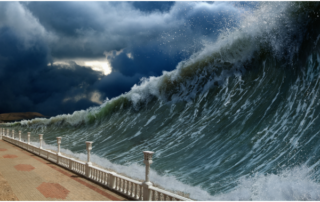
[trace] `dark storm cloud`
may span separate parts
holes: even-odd
[[[213,29],[235,25],[225,24],[230,22],[225,20],[226,18],[233,19],[238,19],[239,11],[227,3],[223,3],[209,4],[201,2],[126,2],[29,2],[24,4],[27,9],[35,16],[48,32],[54,33],[57,38],[52,38],[50,45],[53,57],[58,58],[91,57],[102,57],[104,52],[108,52],[114,50],[120,50],[132,46],[142,45],[151,41],[158,41],[160,45],[163,40],[171,42],[171,46],[183,46],[184,40],[179,39],[191,40],[201,38],[203,33],[209,36],[213,36]],[[168,33],[176,38],[176,40],[167,40],[163,36]],[[178,30],[179,34],[175,34]]]
[[[37,17],[42,25],[47,29],[55,32],[60,35],[75,37],[79,36],[78,30],[82,28],[95,30],[99,31],[103,31],[103,28],[94,15],[92,15],[90,10],[84,6],[76,2],[23,2],[24,5],[31,11],[33,15]]]
[[[168,31],[163,31],[156,40],[139,45],[128,47],[120,54],[110,58],[112,69],[120,72],[126,76],[131,76],[137,73],[144,75],[145,77],[152,76],[157,76],[161,75],[163,71],[168,71],[173,70],[180,61],[187,58],[192,54],[200,50],[203,46],[202,40],[214,42],[220,30],[221,30],[235,26],[238,22],[239,18],[236,17],[240,14],[236,13],[234,7],[233,9],[227,8],[225,3],[221,3],[217,5],[200,4],[189,3],[191,4],[182,4],[178,6],[173,7],[171,11],[172,18],[179,19],[183,19],[184,23]],[[177,2],[178,5],[181,3]]]
[[[176,25],[175,19],[163,18],[162,13],[150,13],[148,16],[139,10],[134,9],[134,6],[129,3],[121,2],[32,2],[24,4],[31,12],[48,31],[53,33],[57,36],[56,39],[52,39],[50,44],[53,57],[60,58],[87,57],[101,57],[105,51],[120,50],[134,43],[143,43],[155,39],[164,30],[169,30]]]
[[[117,56],[111,59],[111,65],[113,68],[113,70],[121,72],[125,76],[132,76],[138,73],[146,77],[151,76],[157,75],[161,75],[163,71],[169,71],[175,68],[178,63],[183,59],[185,59],[184,53],[182,52],[173,51],[173,53],[168,54],[167,50],[163,50],[161,47],[154,45],[144,45],[144,46],[129,48],[124,51]]]
[[[241,11],[234,7],[233,3],[177,2],[21,2],[0,2],[0,87],[2,95],[0,102],[0,113],[16,111],[38,111],[46,115],[53,115],[67,113],[97,105],[92,98],[97,93],[102,96],[102,100],[106,97],[112,98],[130,90],[133,85],[138,83],[142,77],[157,76],[161,75],[163,71],[173,70],[179,62],[202,48],[203,44],[215,40],[220,29],[229,28],[236,25],[241,15]],[[93,60],[107,57],[113,69],[110,75],[104,76],[100,73],[89,68],[80,66],[74,63],[66,66],[56,65],[47,66],[58,60],[75,61],[80,58]]]
[[[132,4],[134,7],[135,8],[141,10],[139,11],[148,12],[152,12],[156,11],[163,12],[168,12],[174,4],[176,2],[161,2],[153,1],[149,2],[137,1],[133,1]]]
[[[125,76],[122,74],[118,72],[112,72],[112,73],[106,76],[98,82],[96,83],[94,87],[105,93],[104,95],[109,98],[109,99],[119,95],[119,94],[124,93],[129,91],[133,85],[139,82],[142,75],[137,74],[130,76]]]
[[[15,27],[6,25],[5,23],[0,29],[0,90],[1,94],[0,105],[0,113],[11,112],[38,111],[46,115],[55,115],[61,113],[71,113],[75,110],[83,109],[97,104],[91,101],[91,96],[96,90],[91,88],[95,82],[102,76],[101,73],[92,70],[92,69],[75,65],[71,65],[67,67],[57,66],[48,66],[48,48],[44,40],[41,39],[41,35],[35,35],[39,38],[36,40],[32,37],[32,33],[23,37],[17,32]],[[28,18],[28,14],[24,13],[20,14],[24,17]],[[13,9],[9,3],[5,5],[9,7],[8,10]],[[29,27],[34,28],[34,24],[28,24]],[[19,15],[19,12],[14,14]]]

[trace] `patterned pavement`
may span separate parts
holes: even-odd
[[[0,140],[0,172],[7,181],[18,199],[24,201],[34,200],[39,201],[45,201],[47,200],[52,201],[56,200],[61,201],[63,200],[68,201],[94,201],[127,200],[127,199],[82,177],[35,155],[2,140]]]

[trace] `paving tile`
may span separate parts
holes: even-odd
[[[35,169],[32,165],[26,164],[19,164],[13,167],[15,168],[15,169],[19,171],[30,171],[34,169]]]
[[[66,199],[70,191],[65,188],[58,183],[48,183],[44,182],[39,186],[37,188],[42,194],[43,195],[47,198],[60,199]]]

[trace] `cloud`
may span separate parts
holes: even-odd
[[[133,76],[136,74],[140,74],[145,76],[145,77],[157,75],[161,75],[163,71],[169,71],[175,68],[178,63],[183,59],[185,59],[184,53],[180,51],[181,52],[174,51],[170,52],[167,50],[163,50],[162,47],[153,44],[150,44],[139,47],[135,47],[129,48],[124,51],[116,57],[110,58],[110,63],[114,70],[119,72],[125,76]]]
[[[98,104],[107,97],[112,98],[130,90],[133,85],[138,83],[142,77],[159,76],[164,71],[173,70],[180,61],[203,48],[205,42],[215,41],[220,30],[237,26],[242,10],[238,9],[239,4],[220,2],[216,3],[196,2],[0,2],[0,85],[2,96],[0,103],[0,113],[16,111],[38,111],[46,115],[53,115],[65,113],[71,113],[75,110],[84,109]],[[102,71],[107,71],[107,63],[112,69],[111,75],[103,75]],[[101,69],[96,72],[91,68]]]
[[[156,12],[154,11],[163,12],[168,12],[172,7],[172,6],[176,3],[172,1],[160,2],[153,1],[149,2],[148,1],[144,2],[138,1],[135,1],[131,2],[134,8],[144,12]]]
[[[128,91],[133,87],[133,85],[139,82],[143,75],[139,74],[137,74],[130,76],[124,76],[122,73],[118,72],[112,72],[112,73],[106,76],[99,81],[100,82],[95,83],[94,88],[98,89],[100,92],[104,92],[104,96],[110,99]]]
[[[34,18],[30,17],[17,3],[7,3],[1,8],[8,12],[1,16],[0,39],[0,87],[1,91],[0,108],[0,113],[9,112],[34,111],[38,111],[47,115],[55,115],[59,113],[71,113],[75,110],[86,108],[98,104],[95,102],[91,101],[91,94],[95,91],[91,86],[102,76],[100,72],[94,71],[92,69],[75,65],[67,68],[63,66],[47,66],[49,50],[46,41],[41,39],[41,32],[40,35],[31,29],[42,29]],[[28,25],[24,28],[31,31],[25,35],[21,34],[19,29],[16,28],[17,24],[10,24],[7,19],[12,15],[20,16],[22,22],[24,19]],[[66,96],[74,96],[85,95],[82,99],[74,101],[70,101],[66,103],[62,102]],[[65,107],[71,103],[72,107]],[[13,21],[20,21],[18,18]]]
[[[233,26],[240,13],[238,9],[229,3],[218,3],[210,4],[203,2],[134,2],[130,3],[124,2],[30,2],[24,4],[39,21],[48,32],[56,36],[49,40],[51,49],[51,53],[54,58],[99,57],[103,56],[103,53],[115,50],[120,50],[127,47],[140,45],[152,41],[158,41],[159,44],[168,41],[174,45],[181,47],[184,41],[189,40],[197,39],[204,34],[212,36],[217,34],[212,31],[214,29]],[[176,40],[171,40],[173,35]],[[222,19],[230,19],[227,21]]]

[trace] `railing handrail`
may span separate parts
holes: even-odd
[[[80,164],[85,165],[86,163],[76,159],[72,158],[70,159],[75,162]]]
[[[142,182],[136,180],[120,175],[120,174],[108,171],[101,168],[99,168],[95,166],[92,166],[90,167],[100,171],[105,172],[105,173],[115,175],[113,176],[118,177],[124,179],[124,180],[132,182],[136,184],[142,184]]]

